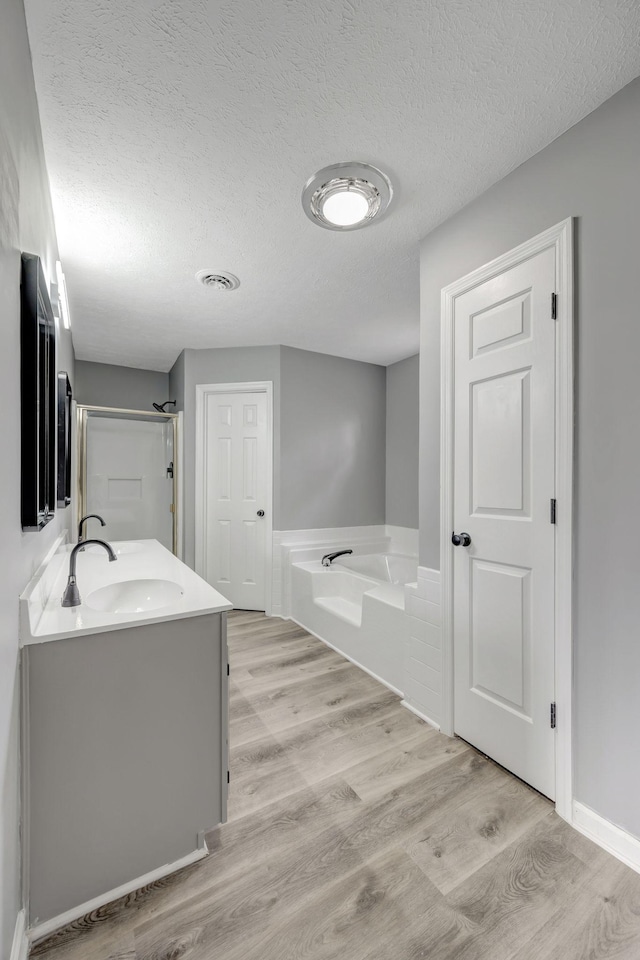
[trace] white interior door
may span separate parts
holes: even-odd
[[[454,731],[550,798],[555,798],[555,746],[549,711],[554,697],[554,585],[555,539],[550,510],[555,493],[555,393],[556,321],[552,319],[551,296],[556,288],[554,249],[550,248],[457,297],[454,308],[454,443],[453,502],[454,534],[469,533],[470,544],[453,545]]]
[[[267,396],[262,392],[244,393],[206,393],[205,398],[205,464],[203,577],[239,609],[265,610],[266,515],[268,478],[267,471]]]
[[[168,421],[138,420],[114,416],[89,415],[86,422],[86,474],[85,513],[98,513],[107,523],[103,530],[96,521],[88,521],[86,535],[103,537],[110,540],[158,539],[168,550],[173,550],[173,515],[172,510],[174,485],[170,468],[174,460],[173,439],[173,423]]]

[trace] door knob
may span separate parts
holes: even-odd
[[[465,532],[461,532],[463,533],[457,534],[453,533],[451,540],[454,546],[461,546],[468,547],[471,543],[471,538],[469,534]]]
[[[257,516],[260,517],[264,517],[265,513],[265,511],[261,509],[257,511]]]

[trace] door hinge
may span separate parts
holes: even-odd
[[[176,504],[172,503],[170,505],[170,511],[171,513],[175,513],[175,505]]]
[[[557,524],[557,502],[555,498],[550,499],[550,524]]]
[[[557,319],[557,295],[554,291],[551,295],[551,318],[555,320]]]
[[[231,783],[230,782],[230,772],[228,769],[227,774],[227,784]]]
[[[227,676],[230,676],[230,665],[231,664],[227,663]]]
[[[551,729],[555,729],[556,727],[557,712],[556,709],[556,703],[552,702],[550,705],[550,725]]]

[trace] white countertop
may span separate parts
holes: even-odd
[[[130,542],[114,542],[110,544],[118,556],[117,562],[109,562],[106,552],[98,546],[78,553],[76,577],[82,603],[77,607],[63,608],[60,603],[67,581],[72,544],[59,543],[49,555],[20,597],[20,642],[25,645],[110,631],[159,622],[223,612],[233,609],[230,602],[156,540],[133,541],[135,552],[126,552],[132,548]],[[136,612],[103,612],[91,608],[85,601],[92,592],[110,584],[138,580],[152,580],[169,581],[180,588],[180,595],[159,609]]]

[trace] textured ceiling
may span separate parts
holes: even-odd
[[[61,252],[69,288],[76,350],[78,358],[167,370],[182,348],[281,343],[386,364],[415,352],[418,346],[418,240],[432,228],[599,105],[639,73],[640,4],[635,0],[238,0],[217,3],[188,0],[26,0],[27,17]],[[316,228],[301,211],[300,194],[307,177],[330,162],[354,159],[373,163],[390,174],[397,191],[387,218],[367,229],[342,234]],[[238,291],[225,294],[196,285],[193,274],[201,268],[233,271],[242,281]]]

